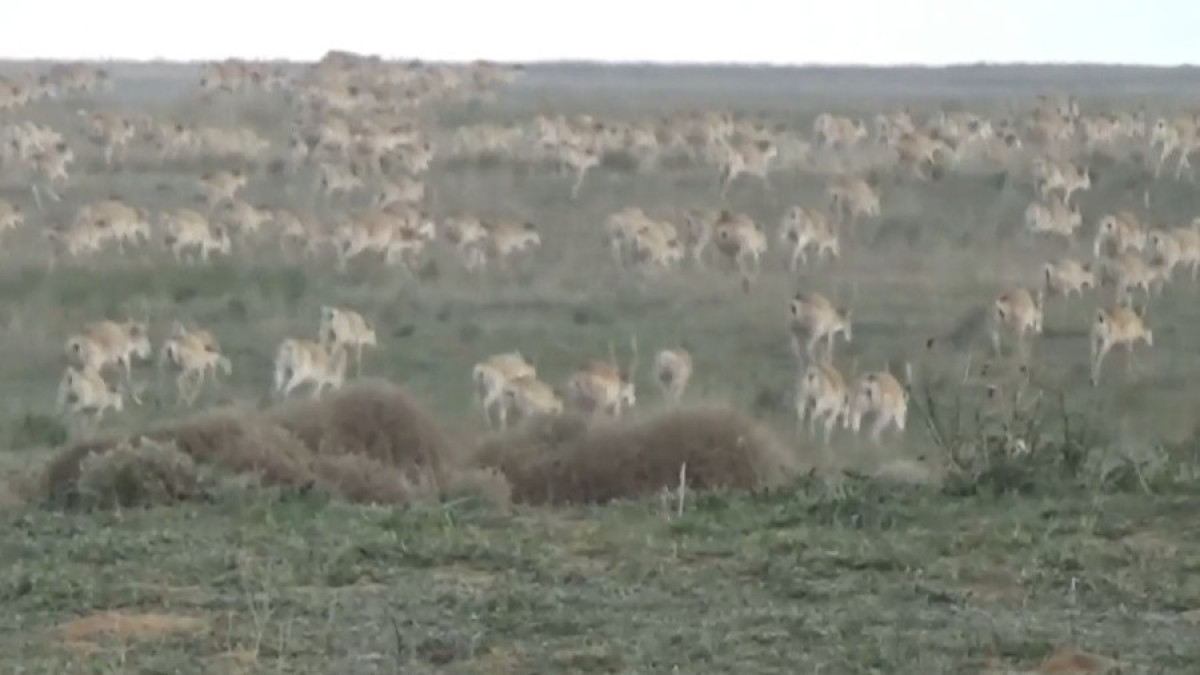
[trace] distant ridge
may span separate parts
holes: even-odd
[[[969,62],[945,64],[902,63],[892,64],[838,63],[709,62],[619,61],[583,60],[540,60],[519,62],[482,59],[501,64],[523,64],[530,68],[542,69],[573,68],[750,70],[768,69],[779,70],[923,70],[935,71],[981,69],[1013,70],[1020,69],[1054,70],[1081,69],[1108,69],[1154,71],[1172,71],[1200,68],[1200,64],[1156,65],[1150,64],[1085,62]],[[212,60],[176,60],[152,58],[148,59],[85,59],[81,62],[127,67],[150,66],[184,66],[202,64]],[[79,62],[79,59],[9,59],[0,57],[0,67],[45,66],[63,62]],[[393,62],[421,61],[427,63],[462,64],[470,61],[437,61],[421,59],[417,57],[396,57],[383,60]],[[317,61],[274,58],[263,61],[284,65],[311,65]]]

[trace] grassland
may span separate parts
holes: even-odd
[[[191,202],[200,165],[159,164],[137,154],[111,172],[92,149],[63,201],[7,240],[0,254],[0,444],[0,464],[18,474],[45,459],[64,431],[52,412],[63,338],[85,320],[149,315],[159,332],[174,318],[188,318],[216,332],[235,367],[230,385],[205,403],[265,403],[272,351],[281,337],[313,334],[320,304],[354,305],[379,325],[381,347],[366,356],[369,373],[402,383],[455,434],[467,439],[483,425],[469,402],[469,368],[481,356],[520,345],[552,380],[636,332],[644,353],[688,340],[699,366],[690,400],[727,402],[771,425],[816,472],[787,490],[758,496],[723,493],[695,496],[680,516],[655,498],[584,508],[495,510],[470,500],[408,508],[356,506],[232,479],[219,481],[207,500],[173,507],[84,513],[11,499],[0,534],[0,664],[21,672],[672,672],[973,673],[997,663],[1030,668],[1063,644],[1120,658],[1130,672],[1189,673],[1200,669],[1197,501],[1194,473],[1198,357],[1189,338],[1200,324],[1199,288],[1180,280],[1150,306],[1156,347],[1142,354],[1134,377],[1112,370],[1109,388],[1087,387],[1086,330],[1094,302],[1051,301],[1033,369],[1048,394],[1023,433],[1038,440],[1036,458],[992,466],[966,456],[997,432],[977,393],[939,384],[979,342],[977,310],[1001,285],[1028,281],[1049,253],[1015,237],[1033,188],[1019,171],[954,172],[929,185],[883,176],[883,217],[846,244],[842,263],[788,276],[776,250],[764,278],[745,296],[734,277],[691,270],[650,282],[621,275],[601,247],[599,227],[607,213],[632,203],[660,213],[719,203],[714,170],[676,167],[640,176],[618,167],[600,168],[571,202],[568,181],[539,168],[498,163],[435,165],[429,177],[442,209],[527,217],[543,226],[545,246],[533,260],[513,271],[473,280],[440,251],[419,280],[368,264],[340,276],[329,263],[293,263],[270,251],[241,252],[210,267],[179,267],[154,250],[48,272],[37,228],[70,218],[80,204],[112,194],[155,210]],[[1190,70],[983,68],[938,71],[722,70],[549,66],[532,70],[493,104],[438,110],[437,128],[556,112],[619,116],[718,107],[805,129],[824,110],[866,115],[908,103],[918,115],[940,105],[995,114],[1027,109],[1040,90],[1072,90],[1087,111],[1115,107],[1175,110],[1198,76]],[[929,383],[917,397],[907,438],[881,447],[844,439],[823,450],[794,435],[790,400],[794,365],[784,331],[786,302],[798,288],[815,288],[855,304],[854,340],[838,354],[867,368],[917,360]],[[118,88],[93,101],[38,104],[26,114],[58,129],[76,128],[75,106],[252,126],[278,139],[281,103],[256,95],[234,103],[198,104],[190,91],[191,68],[114,68]],[[1157,222],[1179,226],[1200,213],[1195,181],[1153,180],[1136,156],[1091,159],[1100,182],[1082,198],[1085,219],[1137,204],[1149,186]],[[787,204],[821,204],[822,177],[794,170],[772,177],[772,194],[749,182],[734,185],[729,205],[773,226]],[[933,464],[949,446],[974,468],[969,481],[913,487],[839,475],[835,468],[869,474],[896,455]],[[333,215],[304,185],[263,170],[247,188],[250,201]],[[169,387],[152,386],[118,427],[178,416]],[[948,351],[920,355],[929,335],[950,336]],[[7,182],[0,195],[33,205],[24,186]],[[155,615],[114,628],[107,612]],[[654,409],[653,389],[643,380],[640,396]]]

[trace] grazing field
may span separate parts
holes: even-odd
[[[1091,337],[1096,311],[1124,294],[1110,282],[1069,297],[1049,293],[1026,360],[1007,338],[997,356],[989,335],[996,297],[1019,288],[1043,289],[1045,263],[1069,255],[1119,278],[1121,251],[1092,250],[1103,218],[1128,209],[1148,228],[1190,228],[1200,212],[1198,176],[1169,157],[1157,177],[1156,120],[1193,114],[1194,70],[1022,66],[876,70],[534,65],[476,95],[434,96],[393,114],[435,148],[428,167],[414,165],[419,143],[399,143],[374,170],[334,138],[335,87],[302,89],[309,66],[287,66],[275,84],[230,92],[201,87],[202,66],[106,64],[108,84],[0,109],[0,128],[30,121],[58,132],[75,155],[65,182],[48,184],[35,167],[48,152],[20,132],[0,156],[0,198],[18,206],[24,222],[0,234],[0,565],[0,664],[27,672],[894,672],[1055,672],[1054,653],[1072,647],[1113,659],[1124,672],[1185,673],[1200,669],[1200,537],[1195,464],[1200,287],[1183,259],[1160,293],[1133,290],[1130,306],[1154,333],[1150,346],[1116,347],[1091,387]],[[447,436],[448,462],[499,468],[512,493],[400,490],[352,489],[318,470],[273,485],[221,450],[205,427],[185,427],[202,408],[257,421],[260,413],[291,435],[324,407],[273,414],[276,349],[284,338],[316,339],[323,306],[359,311],[377,336],[362,352],[361,376],[397,382]],[[522,474],[473,450],[489,430],[473,392],[472,367],[487,356],[518,349],[561,394],[571,373],[613,351],[622,366],[631,362],[631,337],[638,345],[632,430],[603,427],[565,463],[601,449],[629,462],[629,498],[602,505],[607,493],[568,471]],[[813,290],[852,312],[852,339],[837,337],[831,362],[847,378],[887,369],[908,389],[905,430],[887,429],[880,442],[837,426],[829,443],[797,426],[794,394],[807,361],[789,345],[789,302]],[[93,435],[118,437],[148,428],[170,437],[169,462],[188,476],[186,496],[168,488],[147,508],[62,496],[42,469]],[[134,361],[122,406],[94,423],[55,409],[69,336],[100,319],[147,321],[154,354]],[[411,218],[437,224],[434,239],[393,239],[415,249],[405,266],[370,251],[338,265],[343,239],[401,165],[425,187]],[[790,250],[777,228],[792,205],[838,218],[827,189],[836,175],[862,176],[879,196],[879,214],[835,225],[841,255],[789,269]],[[200,389],[195,407],[176,402],[176,372],[154,365],[175,321],[212,332],[232,370]],[[1070,240],[1026,231],[1026,207],[1040,199],[1036,160],[1074,162],[1091,182],[1060,205],[1078,205],[1082,223]],[[45,232],[78,227],[80,208],[110,198],[146,211],[147,235],[71,257]],[[695,264],[688,211],[722,208],[751,217],[767,236],[760,270],[725,259],[716,243]],[[877,135],[876,116],[906,109],[916,122],[965,111],[995,130],[991,137],[965,131],[948,152],[907,167],[900,149],[921,135]],[[612,215],[630,206],[678,228],[681,262],[618,264],[605,228]],[[741,439],[760,433],[789,457],[770,490],[703,489],[726,469],[694,447],[743,449]],[[488,248],[484,270],[467,270],[472,250],[447,239],[447,219],[463,215],[533,224],[541,244],[504,259]],[[697,413],[669,413],[651,370],[657,350],[684,347],[695,366],[682,406],[745,415],[708,432]],[[206,262],[177,262],[164,214],[185,207],[206,215],[231,244]],[[236,223],[227,202],[205,203],[199,179],[225,169],[248,176],[236,199],[270,213],[257,232]],[[853,148],[823,147],[813,126],[825,112],[864,121],[867,133]],[[173,124],[252,131],[222,153],[171,133]],[[582,149],[535,126],[536,115],[592,116]],[[722,190],[722,165],[750,160],[757,140],[775,149],[767,181],[743,173]],[[1122,126],[1102,143],[1082,132],[1085,121],[1141,112],[1142,132]],[[702,139],[713,127],[700,113],[730,113],[749,142]],[[663,481],[628,448],[689,459]],[[319,177],[351,165],[364,186],[328,195]],[[1072,94],[1080,111],[1060,117],[1038,111],[1038,94]],[[572,196],[575,175],[555,167],[591,150],[599,155]],[[115,115],[130,135],[106,162],[115,132],[100,130],[95,113]],[[482,151],[462,139],[483,124],[507,141]],[[648,146],[630,142],[646,120],[662,126]],[[48,69],[44,64],[5,64],[0,77]],[[292,237],[278,212],[285,209],[305,224]],[[269,434],[244,447],[278,454]],[[675,124],[684,148],[666,148]]]

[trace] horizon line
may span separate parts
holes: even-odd
[[[398,63],[416,62],[432,64],[467,64],[483,62],[506,66],[544,67],[549,66],[672,67],[745,68],[806,69],[826,68],[843,69],[948,69],[1026,67],[1090,67],[1156,69],[1169,70],[1200,67],[1197,63],[1164,64],[1154,63],[1086,61],[970,61],[939,63],[905,62],[889,63],[849,62],[695,61],[582,59],[578,58],[551,58],[527,60],[507,60],[483,58],[465,59],[429,59],[418,57],[387,57],[332,49],[328,51],[343,51],[367,58],[379,57],[382,61]],[[320,59],[299,59],[282,57],[254,58],[235,56],[188,59],[158,57],[140,58],[117,57],[64,58],[48,57],[18,57],[0,56],[0,65],[18,64],[95,63],[130,65],[198,65],[229,60],[239,60],[287,65],[310,65],[318,63]]]

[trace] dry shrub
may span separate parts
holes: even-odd
[[[462,467],[453,472],[449,477],[443,491],[444,495],[450,498],[469,497],[478,497],[498,508],[506,511],[511,505],[513,488],[506,476],[499,470],[492,468]]]
[[[171,443],[161,443],[143,439],[136,439],[121,444],[105,452],[89,454],[81,460],[78,482],[78,495],[85,506],[105,508],[150,506],[173,503],[193,498],[201,493],[199,476],[195,462]]]
[[[766,428],[737,412],[722,406],[671,411],[644,420],[603,422],[588,426],[580,418],[569,416],[553,420],[537,420],[517,430],[484,440],[474,458],[476,465],[498,469],[512,485],[514,501],[536,504],[600,503],[615,499],[655,493],[678,485],[682,465],[686,464],[687,487],[698,490],[724,488],[756,490],[779,486],[797,475],[798,462]]]
[[[317,488],[325,492],[353,502],[418,504],[436,500],[439,491],[432,481],[422,475],[411,478],[404,472],[368,457],[348,455],[321,455],[316,457],[314,467],[317,477]]]
[[[327,398],[286,404],[265,414],[266,418],[291,432],[312,452],[319,455],[355,455],[369,458],[402,471],[413,480],[432,479],[441,486],[456,455],[453,443],[428,414],[423,411],[405,390],[385,382],[368,381],[354,384]]]
[[[312,467],[314,459],[313,454],[302,442],[286,429],[270,422],[257,412],[233,409],[202,414],[195,418],[152,432],[154,437],[172,440],[181,450],[199,461],[212,464],[239,473],[257,473],[267,485],[311,486],[317,479]]]
[[[59,452],[47,465],[42,473],[40,481],[42,494],[51,502],[69,506],[74,505],[78,497],[78,488],[83,461],[91,455],[109,452],[128,440],[122,436],[110,434],[71,443]]]
[[[473,492],[502,507],[508,504],[509,488],[503,476],[457,467],[456,446],[402,388],[383,382],[357,383],[322,399],[287,403],[267,411],[232,408],[208,412],[184,421],[148,430],[142,435],[158,444],[170,446],[187,459],[238,474],[255,474],[266,485],[316,491],[353,502],[414,504],[427,502],[452,493]],[[66,447],[44,473],[45,494],[68,505],[106,505],[82,494],[84,488],[83,467],[94,462],[124,460],[119,451],[129,443],[119,437],[105,437]],[[155,476],[151,472],[149,490],[154,491]]]

